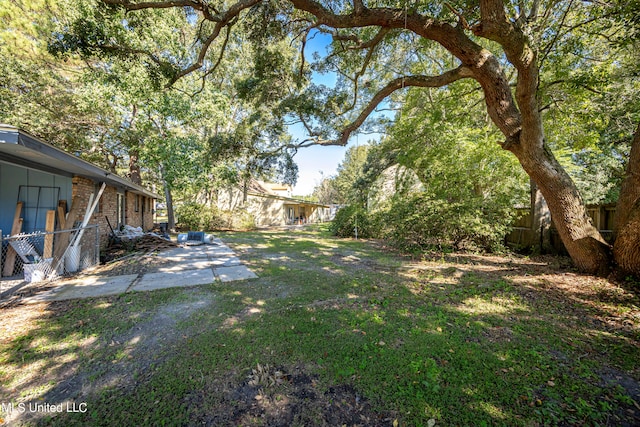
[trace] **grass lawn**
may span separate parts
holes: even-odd
[[[639,321],[638,299],[623,288],[601,279],[576,274],[559,259],[453,254],[420,261],[403,259],[373,242],[337,239],[328,235],[325,225],[296,230],[220,234],[260,279],[76,301],[1,308],[2,319],[12,320],[0,327],[0,418],[15,424],[68,426],[131,425],[287,426],[291,425],[434,426],[640,425]],[[49,405],[31,412],[29,404]]]

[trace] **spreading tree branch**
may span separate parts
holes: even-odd
[[[192,64],[178,73],[169,83],[169,87],[179,79],[199,69],[203,66],[204,60],[211,44],[217,39],[222,29],[227,26],[232,25],[236,18],[242,11],[255,5],[261,2],[261,0],[241,0],[230,7],[225,13],[219,14],[219,20],[216,20],[216,24],[212,32],[203,44],[196,61]]]
[[[455,26],[422,14],[404,9],[382,7],[368,8],[362,0],[354,0],[353,9],[350,13],[341,14],[335,13],[318,0],[289,0],[294,8],[308,13],[312,18],[313,25],[322,31],[322,27],[336,30],[351,28],[380,27],[380,31],[373,39],[366,43],[379,43],[389,29],[405,29],[427,39],[436,41],[460,60],[465,71],[465,77],[472,77],[480,83],[486,96],[488,111],[493,121],[508,138],[512,138],[520,133],[522,119],[511,94],[509,83],[499,62],[490,52],[472,40],[461,25]],[[129,0],[101,0],[107,4],[118,5],[127,10],[134,10],[154,8],[189,7],[201,12],[204,18],[215,23],[213,30],[201,47],[196,60],[190,65],[178,72],[171,80],[169,86],[182,77],[203,67],[208,50],[224,29],[245,10],[264,0],[239,0],[232,4],[227,10],[212,14],[208,2],[201,0],[189,0],[149,1],[133,2]],[[525,50],[524,36],[506,19],[502,0],[481,0],[482,24],[490,23],[487,31],[480,29],[480,35],[487,35],[506,44],[505,51],[511,61],[527,61],[528,56],[514,56],[514,52]],[[500,36],[498,31],[492,28],[494,22],[500,30],[506,29],[508,34]],[[416,77],[404,78],[405,85],[409,85],[409,80]],[[365,117],[372,111],[362,111]],[[510,38],[515,33],[516,37]]]
[[[214,8],[210,7],[206,1],[186,0],[161,1],[133,2],[128,0],[101,0],[106,4],[122,7],[128,11],[131,11],[147,9],[163,9],[181,7],[190,7],[201,12],[206,19],[214,22],[218,20],[216,16],[211,14],[212,9],[217,16],[218,12]]]
[[[220,51],[217,61],[213,65],[207,72],[203,74],[201,78],[202,82],[201,87],[197,92],[192,95],[193,96],[203,91],[205,86],[206,81],[206,77],[213,73],[217,69],[221,62],[223,58],[230,38],[231,31],[232,23],[226,27],[226,35],[222,45]]]
[[[459,59],[471,72],[473,78],[479,82],[485,92],[488,112],[493,121],[507,138],[515,141],[520,132],[522,119],[512,95],[508,80],[497,58],[466,35],[463,26],[456,26],[413,11],[409,12],[403,9],[385,8],[368,8],[364,6],[356,13],[337,14],[316,0],[290,0],[295,8],[306,12],[313,16],[317,25],[336,29],[374,27],[405,29],[427,39],[437,42]],[[502,0],[483,0],[482,3],[488,3],[488,9],[496,22],[502,20],[512,33],[513,27],[506,19]],[[521,36],[512,47],[513,51],[518,50],[518,43],[525,40]],[[525,60],[532,59],[525,55]],[[524,45],[519,50],[523,51]],[[530,66],[534,63],[529,61]]]
[[[354,86],[353,94],[354,93],[352,104],[349,108],[350,110],[356,106],[358,99],[359,80],[364,74],[370,63],[376,48],[382,41],[390,29],[382,27],[372,39],[366,42],[360,42],[355,46],[350,46],[346,48],[350,50],[367,49],[366,54],[361,67],[359,71],[357,71],[352,79]]]
[[[409,76],[397,78],[391,81],[377,93],[369,102],[356,119],[344,128],[341,133],[340,138],[336,141],[336,145],[346,145],[350,136],[355,130],[361,126],[368,117],[383,100],[396,91],[408,87],[441,87],[449,84],[464,78],[473,78],[473,73],[467,66],[460,66],[454,69],[437,76]]]

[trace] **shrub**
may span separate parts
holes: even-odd
[[[355,230],[357,224],[358,232],[358,237],[367,238],[377,237],[376,230],[373,219],[365,210],[362,206],[354,204],[342,208],[338,211],[331,225],[330,229],[333,235],[340,237],[355,237]]]
[[[425,193],[395,200],[389,209],[383,213],[379,223],[385,224],[384,237],[401,250],[409,252],[419,251],[431,247],[451,247],[455,250],[477,250],[492,252],[503,249],[503,242],[513,218],[511,211],[491,204],[479,198],[470,198],[459,201],[452,201],[430,198]]]
[[[230,216],[229,225],[230,223],[232,229],[241,230],[246,231],[251,230],[256,228],[256,224],[255,217],[245,209],[238,208],[233,211],[227,212]]]
[[[204,230],[209,231],[230,229],[241,230],[249,230],[256,228],[255,217],[245,209],[239,208],[232,211],[224,211],[220,210],[215,206],[208,206],[194,202],[188,202],[176,207],[176,214],[180,228],[184,230]]]
[[[401,251],[409,253],[421,252],[434,247],[440,250],[447,248],[459,251],[473,251],[496,252],[504,249],[504,239],[512,224],[514,213],[508,205],[501,205],[491,200],[484,200],[479,197],[454,201],[432,198],[424,193],[415,195],[395,198],[388,208],[374,213],[368,213],[358,205],[350,205],[339,210],[330,228],[331,233],[339,237],[355,237],[356,222],[358,226],[358,237],[367,238],[382,238]]]
[[[176,214],[180,227],[184,230],[217,230],[226,228],[226,222],[223,214],[214,206],[208,206],[194,202],[189,202],[176,206]]]

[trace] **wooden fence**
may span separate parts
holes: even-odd
[[[543,245],[540,241],[540,232],[533,229],[532,213],[530,208],[518,208],[517,211],[521,213],[518,218],[514,223],[513,230],[506,236],[506,241],[509,245],[518,249],[538,249]],[[603,205],[588,205],[587,210],[589,217],[605,239],[610,242],[613,236],[613,225],[616,208],[616,204],[607,204]],[[550,234],[550,244],[554,251],[561,253],[567,253],[554,226],[552,220]]]

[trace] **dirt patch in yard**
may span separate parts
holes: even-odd
[[[144,253],[142,254],[135,254],[128,257],[111,261],[108,263],[98,266],[91,270],[90,274],[97,275],[111,276],[133,274],[142,274],[155,271],[160,267],[174,264],[178,262],[171,262],[155,255],[157,253]]]
[[[303,366],[294,366],[290,368],[264,366],[258,365],[245,380],[240,382],[232,380],[211,384],[186,398],[185,403],[196,410],[192,411],[189,425],[218,426],[257,425],[284,427],[294,425],[333,426],[347,425],[352,427],[363,426],[391,426],[397,414],[389,413],[383,414],[374,411],[370,402],[359,394],[355,388],[347,384],[337,385],[324,390],[320,388],[317,376],[308,374]]]

